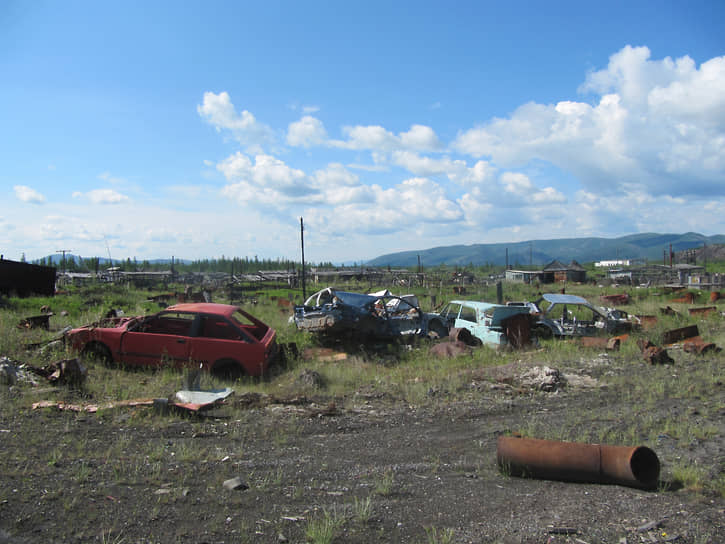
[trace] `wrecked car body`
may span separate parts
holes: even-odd
[[[131,366],[158,367],[168,365],[180,368],[199,368],[225,378],[237,378],[244,375],[257,376],[263,375],[270,364],[277,357],[276,331],[240,308],[232,305],[207,303],[190,303],[170,306],[158,313],[139,317],[115,317],[95,324],[73,329],[66,334],[66,341],[75,350],[86,356]]]
[[[616,335],[632,331],[635,324],[626,312],[612,308],[606,308],[593,305],[582,297],[566,294],[544,294],[536,302],[509,302],[508,306],[526,308],[537,317],[533,332],[540,338],[587,336],[594,336],[600,334]]]
[[[293,320],[298,329],[332,338],[369,340],[391,340],[426,335],[431,328],[440,336],[446,335],[447,331],[436,314],[426,314],[421,310],[417,298],[413,295],[396,296],[386,290],[370,294],[355,293],[338,290],[332,287],[327,287],[309,297],[303,305],[295,306]]]
[[[466,329],[484,344],[495,346],[501,346],[522,347],[530,342],[531,318],[528,307],[518,306],[508,306],[484,302],[457,300],[453,300],[448,303],[439,314],[448,328]]]

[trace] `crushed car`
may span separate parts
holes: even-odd
[[[211,303],[188,303],[171,306],[156,314],[137,317],[114,317],[95,324],[70,330],[64,339],[72,348],[85,356],[130,366],[157,367],[168,365],[180,368],[200,368],[227,379],[235,379],[244,375],[262,376],[277,355],[276,331],[237,306]]]
[[[532,320],[528,307],[502,305],[484,302],[460,300],[453,300],[448,303],[439,314],[448,329],[467,329],[472,335],[483,343],[497,347],[504,346],[519,348],[529,344],[531,340],[531,328]]]
[[[629,332],[637,327],[637,323],[626,312],[612,308],[606,308],[594,305],[582,297],[568,294],[544,294],[534,302],[510,302],[506,304],[511,307],[527,308],[530,313],[537,317],[534,326],[534,334],[542,339],[578,336],[595,336],[600,334],[615,335]]]
[[[303,305],[295,306],[292,319],[299,330],[315,333],[328,338],[352,340],[395,340],[427,335],[431,331],[440,336],[446,336],[448,331],[437,314],[428,314],[422,311],[415,295],[396,296],[387,290],[367,294],[342,291],[332,287],[327,287],[310,296]]]

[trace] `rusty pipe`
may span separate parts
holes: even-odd
[[[500,436],[498,440],[497,453],[498,466],[512,475],[557,480],[580,482],[608,483],[648,489],[656,487],[659,478],[660,464],[657,456],[653,450],[643,446],[634,447],[562,442],[509,436]]]

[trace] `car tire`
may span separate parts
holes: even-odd
[[[546,340],[551,339],[554,335],[552,330],[549,327],[542,325],[534,327],[533,332],[536,337],[542,340]]]
[[[98,342],[89,342],[82,350],[81,354],[84,359],[91,361],[99,361],[107,365],[112,364],[112,358],[110,350],[105,344]]]
[[[211,374],[216,377],[224,380],[235,381],[243,377],[246,373],[241,365],[237,361],[231,360],[221,360],[214,364],[211,370]]]
[[[449,332],[447,328],[443,324],[443,323],[437,320],[433,320],[429,325],[429,334],[434,333],[439,338],[443,338],[448,336]]]

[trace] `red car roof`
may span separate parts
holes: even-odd
[[[229,316],[239,309],[238,307],[233,305],[213,303],[182,303],[167,307],[163,311],[174,311],[200,313],[212,314]]]

